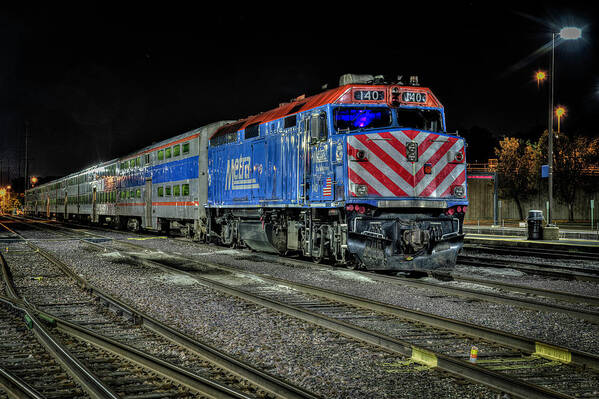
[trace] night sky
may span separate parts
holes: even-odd
[[[38,176],[62,176],[102,160],[118,157],[155,142],[217,120],[238,119],[265,111],[302,94],[316,94],[324,83],[336,84],[340,75],[347,73],[418,76],[422,85],[430,87],[445,106],[449,132],[458,131],[469,140],[469,161],[487,159],[498,137],[508,135],[536,139],[548,121],[548,84],[537,87],[534,71],[550,69],[550,52],[545,51],[553,33],[568,24],[583,27],[583,39],[561,43],[556,47],[555,103],[566,105],[568,113],[561,130],[569,134],[599,136],[599,54],[598,13],[575,3],[499,6],[507,3],[463,2],[421,2],[422,6],[369,2],[364,5],[322,6],[326,3],[283,3],[294,8],[262,9],[222,2],[223,6],[201,9],[203,2],[181,3],[170,1],[157,6],[127,2],[119,4],[82,2],[68,6],[47,5],[30,7],[4,6],[0,7],[0,153],[5,184],[9,168],[12,179],[23,174],[25,124],[29,126],[29,173]]]

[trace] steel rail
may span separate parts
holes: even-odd
[[[40,317],[53,326],[73,337],[83,340],[137,364],[206,396],[216,399],[251,399],[252,397],[236,391],[224,385],[191,372],[132,347],[96,333],[87,329],[40,310],[19,296],[13,296],[16,291],[8,268],[2,256],[2,264],[3,274],[9,293],[13,299],[19,300],[18,309],[24,313],[38,339],[44,343],[49,352],[53,354],[65,368],[69,367],[69,362],[75,363],[82,371],[77,372],[74,378],[84,386],[88,387],[90,395],[95,398],[119,398],[117,394],[107,387],[107,392],[103,392],[97,388],[95,384],[106,386],[93,373],[47,332],[40,323]],[[10,301],[11,306],[16,307],[17,303]],[[7,302],[4,298],[0,298]]]
[[[599,282],[599,269],[592,269],[577,267],[571,267],[556,265],[545,265],[538,263],[504,259],[492,259],[481,256],[467,255],[459,255],[457,262],[459,264],[478,267],[507,268],[518,270],[526,273],[533,274],[557,277],[572,280]]]
[[[173,256],[189,262],[229,272],[251,274],[265,280],[290,287],[300,291],[365,309],[387,314],[416,322],[424,323],[433,327],[445,329],[453,332],[487,340],[532,354],[546,357],[546,349],[551,348],[555,351],[549,358],[554,360],[556,353],[562,354],[569,359],[568,363],[590,368],[599,371],[599,356],[597,355],[540,341],[494,329],[403,307],[314,286],[279,278],[273,276],[255,272],[247,272],[232,267],[196,259],[180,255]],[[128,254],[142,263],[149,260]],[[122,242],[130,246],[138,247],[136,245],[128,242]],[[374,277],[369,273],[367,277]],[[152,262],[151,266],[156,266]],[[374,275],[375,279],[379,275]]]
[[[531,300],[524,298],[514,298],[506,295],[491,293],[487,293],[465,288],[453,287],[445,286],[429,282],[420,281],[399,277],[376,275],[377,280],[389,282],[393,284],[400,285],[443,292],[451,295],[468,298],[476,299],[484,301],[510,305],[538,311],[553,312],[562,313],[580,319],[599,324],[599,312],[587,310],[582,310],[555,304],[550,304]]]
[[[432,273],[433,277],[450,278],[456,281],[461,281],[484,285],[505,290],[519,292],[556,299],[562,301],[569,302],[577,304],[586,303],[590,305],[599,306],[599,297],[595,296],[589,296],[561,291],[550,290],[532,287],[492,280],[475,278],[453,273]]]
[[[17,376],[11,373],[0,366],[0,384],[7,392],[9,396],[20,399],[45,399],[45,397],[38,392]]]
[[[35,312],[27,307],[26,303],[19,298],[12,298],[0,296],[0,301],[11,306],[16,310],[22,314],[28,325],[38,340],[74,380],[78,382],[92,398],[103,399],[116,399],[120,397],[111,389],[107,386],[61,344],[50,334]],[[5,269],[5,263],[2,261],[2,268]]]
[[[155,356],[146,353],[135,348],[99,334],[76,324],[67,321],[42,311],[36,310],[39,314],[52,319],[56,327],[70,336],[90,343],[104,350],[108,351],[159,374],[170,380],[174,381],[204,395],[218,399],[222,398],[251,399],[252,397],[233,390],[226,386],[191,372],[173,364],[162,360]]]
[[[484,368],[474,364],[423,348],[414,345],[409,342],[354,325],[298,307],[249,293],[222,283],[198,276],[194,273],[185,271],[133,255],[127,254],[142,264],[185,275],[208,287],[253,303],[319,326],[363,342],[403,356],[408,357],[417,362],[470,380],[487,386],[499,391],[508,393],[517,397],[530,399],[543,398],[571,398],[571,396],[557,392],[499,373]]]
[[[529,242],[525,240],[516,243],[517,245],[507,247],[505,246],[500,246],[497,239],[470,237],[466,236],[464,248],[499,254],[500,253],[511,255],[516,253],[529,256],[534,256],[542,258],[555,259],[590,260],[596,260],[599,252],[599,247],[586,245],[581,246],[565,243],[561,244],[556,244],[549,242],[539,241],[538,244],[544,247],[527,247]],[[506,239],[500,236],[499,240]],[[588,251],[581,250],[582,247]],[[561,248],[556,247],[560,245]]]
[[[202,343],[187,335],[182,333],[114,298],[88,283],[85,279],[75,273],[51,253],[28,242],[29,246],[36,249],[39,254],[58,267],[83,289],[98,297],[103,302],[114,308],[119,310],[128,315],[134,322],[143,326],[179,345],[190,350],[210,362],[226,370],[247,380],[265,390],[281,398],[302,399],[317,399],[317,395],[278,378],[232,357],[208,345]],[[84,241],[90,245],[100,245],[92,242]]]
[[[467,362],[456,359],[421,348],[416,347],[409,343],[362,328],[358,327],[309,311],[250,294],[222,284],[146,259],[127,254],[141,263],[149,264],[151,266],[186,274],[200,282],[217,290],[222,291],[260,305],[269,307],[301,319],[341,333],[400,354],[404,356],[410,356],[420,362],[434,366],[451,373],[457,374],[500,390],[521,397],[531,398],[542,397],[569,397],[569,396],[527,383],[471,364]],[[197,263],[206,265],[207,262],[193,261]],[[104,248],[100,244],[88,243]]]

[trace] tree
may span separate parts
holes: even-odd
[[[561,202],[567,205],[569,211],[568,216],[569,221],[574,221],[574,205],[578,189],[589,190],[596,184],[596,178],[594,179],[585,172],[589,167],[597,164],[599,160],[599,138],[591,138],[582,136],[574,137],[570,137],[563,133],[558,134],[554,141],[554,148],[553,153],[554,157],[553,170],[553,190],[556,197]],[[548,135],[546,130],[539,140],[539,147],[546,153]]]
[[[499,185],[499,195],[505,198],[510,198],[514,199],[519,211],[520,220],[524,220],[524,216],[521,203],[525,199],[537,192],[540,169],[541,152],[538,145],[516,138],[510,137],[506,137],[499,142],[499,147],[495,149],[495,153],[498,159],[498,165],[497,170]]]

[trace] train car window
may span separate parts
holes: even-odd
[[[260,136],[259,135],[259,123],[253,123],[255,124],[248,125],[245,129],[245,134],[243,138],[248,139]]]
[[[159,160],[163,160],[164,158],[164,150],[159,150],[157,153],[157,159]]]
[[[171,186],[166,186],[165,189],[165,196],[171,196]]]
[[[396,110],[398,123],[400,127],[407,127],[431,131],[438,132],[442,131],[442,123],[441,114],[439,111],[435,110],[412,108],[399,108]]]
[[[173,195],[178,197],[179,195],[180,197],[180,187],[179,185],[175,185],[174,187],[173,185]]]
[[[177,145],[173,146],[173,157],[176,157],[180,155],[180,145]]]
[[[190,143],[186,142],[188,143],[183,143],[182,146],[182,150],[183,154],[185,154],[189,153],[190,147]]]
[[[136,198],[141,198],[141,189],[137,188],[139,189],[136,189]]]
[[[163,197],[164,195],[164,188],[162,187],[158,187],[157,192],[157,193],[159,197]]]
[[[291,115],[293,116],[286,117],[284,120],[284,129],[295,127],[297,124],[297,115]]]
[[[142,158],[138,157],[136,159],[136,166],[139,166],[137,167],[141,166],[141,159]]]
[[[136,161],[134,157],[133,159],[132,159],[128,162],[130,162],[130,168],[134,168],[136,165]]]
[[[392,121],[391,113],[390,109],[382,107],[339,107],[334,110],[334,126],[337,132],[344,133],[366,129],[387,127],[391,125]]]
[[[169,147],[165,149],[165,159],[170,159],[171,157],[171,151],[172,151],[170,147]]]
[[[182,187],[182,195],[184,196],[188,196],[189,194],[189,184],[183,184]]]

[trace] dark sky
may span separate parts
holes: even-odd
[[[226,3],[211,9],[198,8],[206,2],[183,3],[172,1],[155,6],[144,3],[81,2],[57,7],[54,2],[32,7],[4,6],[0,8],[0,151],[5,183],[8,166],[12,177],[22,174],[25,124],[29,125],[30,175],[64,175],[96,162],[120,156],[151,143],[221,119],[237,119],[265,111],[300,94],[316,94],[323,83],[336,82],[343,73],[361,73],[397,76],[419,75],[422,84],[431,88],[446,107],[448,129],[465,135],[470,140],[470,159],[485,158],[496,137],[507,135],[536,136],[539,126],[547,126],[548,84],[538,88],[533,74],[537,69],[549,69],[550,53],[537,51],[550,42],[552,32],[567,24],[583,27],[583,39],[559,44],[556,49],[555,103],[567,105],[568,113],[561,130],[575,134],[599,135],[596,121],[599,109],[599,16],[587,7],[571,2],[531,6],[493,2],[448,2],[444,5],[421,1],[422,6],[407,6],[403,2],[329,6],[319,3],[285,3],[293,8],[263,9]]]

